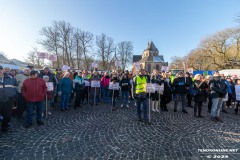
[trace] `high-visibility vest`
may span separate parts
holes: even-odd
[[[177,77],[173,76],[169,76],[171,83],[173,83],[175,78]]]
[[[135,82],[136,83],[135,92],[137,94],[141,93],[145,93],[146,91],[147,77],[143,76],[142,78],[139,76],[137,76]]]

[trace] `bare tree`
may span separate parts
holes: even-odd
[[[43,27],[40,32],[40,35],[45,37],[43,38],[45,39],[39,40],[38,39],[37,43],[42,45],[47,51],[52,52],[57,56],[57,65],[58,69],[60,66],[60,62],[59,57],[61,56],[59,52],[60,48],[60,40],[59,33],[55,27],[53,26],[49,26],[47,27]]]
[[[83,52],[81,47],[80,44],[80,31],[79,29],[75,29],[73,37],[74,41],[74,47],[76,54],[76,60],[77,68],[80,69],[80,61],[82,56],[82,52]]]
[[[27,63],[33,64],[35,68],[42,68],[44,66],[44,62],[43,59],[37,57],[36,52],[37,54],[37,48],[33,48],[33,50],[28,52],[27,55],[28,56],[24,58]]]
[[[98,57],[100,57],[101,61],[102,68],[105,70],[109,69],[110,63],[111,55],[115,50],[114,41],[111,37],[107,37],[106,34],[101,34],[100,36],[96,36],[96,46],[98,47],[97,52]]]
[[[132,61],[133,49],[133,43],[130,41],[121,41],[123,42],[119,42],[117,46],[118,55],[120,59],[123,71],[124,69],[125,71],[126,66],[127,68],[128,63]]]
[[[93,46],[93,34],[89,32],[85,31],[83,31],[79,30],[78,36],[79,40],[79,50],[80,48],[79,53],[80,51],[84,58],[83,60],[84,62],[84,68],[88,70],[89,68],[90,70],[90,64],[92,60],[92,56],[89,52],[90,50]]]

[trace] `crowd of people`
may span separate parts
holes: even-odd
[[[148,108],[153,112],[168,112],[168,105],[172,100],[174,108],[173,111],[177,113],[179,104],[181,103],[181,112],[188,114],[186,107],[193,108],[194,113],[193,117],[203,117],[202,108],[204,103],[208,103],[208,111],[210,114],[210,119],[215,122],[224,122],[219,113],[223,112],[227,113],[226,108],[231,106],[232,102],[236,102],[235,113],[238,114],[238,107],[240,101],[236,100],[235,85],[240,85],[240,80],[236,80],[230,77],[225,77],[216,71],[214,75],[205,77],[200,74],[193,75],[188,73],[180,72],[174,76],[169,72],[153,70],[153,73],[149,73],[144,69],[140,69],[135,73],[127,71],[121,72],[112,71],[100,72],[95,71],[91,72],[84,70],[79,71],[71,70],[64,71],[57,69],[53,73],[49,67],[45,67],[41,70],[35,70],[31,68],[26,68],[21,71],[16,72],[7,67],[0,66],[0,119],[2,122],[2,131],[6,132],[10,131],[10,124],[13,106],[17,108],[16,114],[17,118],[26,118],[25,128],[29,128],[34,124],[33,119],[34,110],[36,109],[36,121],[37,125],[45,125],[41,117],[53,114],[53,107],[58,107],[63,112],[68,111],[71,107],[77,110],[84,105],[92,106],[101,103],[108,104],[113,112],[122,107],[130,108],[130,104],[134,104],[139,122],[150,123]],[[157,86],[162,86],[163,90],[156,90],[150,93],[147,92],[146,83],[151,83]],[[90,84],[94,82],[100,85],[94,87]],[[116,84],[117,88],[110,88],[111,84]],[[69,106],[71,100],[74,100],[73,106]],[[148,105],[150,100],[150,106]],[[129,102],[134,101],[134,103]]]

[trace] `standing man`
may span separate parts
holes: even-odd
[[[220,121],[218,122],[223,122],[223,121],[220,117],[220,111],[222,107],[223,100],[228,91],[227,85],[226,85],[224,80],[222,79],[221,78],[219,72],[215,72],[212,79],[209,83],[210,93],[210,95],[212,99],[211,117],[211,120],[215,122]]]
[[[135,77],[133,81],[134,81],[135,94],[137,106],[137,112],[139,120],[140,121],[142,121],[141,114],[142,110],[141,112],[141,103],[143,106],[144,122],[147,123],[148,123],[148,118],[147,111],[148,113],[147,109],[148,110],[147,100],[146,85],[148,81],[148,79],[145,75],[144,77],[145,71],[144,69],[140,69],[139,74],[139,75]]]
[[[17,92],[16,88],[17,86],[16,80],[8,75],[4,73],[3,68],[4,67],[0,66],[0,114],[1,114],[3,118],[2,123],[2,130],[3,132],[7,132],[10,131],[9,126],[9,122],[11,121],[11,117],[13,101],[13,97],[15,97]]]
[[[29,68],[26,68],[23,70],[23,74],[18,74],[16,77],[16,79],[18,87],[17,92],[18,90],[17,103],[18,101],[17,106],[17,114],[18,118],[22,118],[23,116],[24,111],[26,108],[26,104],[25,100],[22,95],[21,91],[22,85],[23,87],[23,83],[28,77],[29,79],[30,70]]]
[[[174,112],[177,112],[178,103],[179,103],[181,97],[182,107],[182,111],[183,113],[187,113],[186,108],[185,110],[186,99],[185,99],[187,91],[186,87],[189,87],[190,86],[185,79],[184,75],[182,71],[181,71],[179,72],[178,73],[178,78],[175,78],[173,82],[173,86],[175,87],[175,91],[176,97],[174,105]]]
[[[46,84],[44,80],[40,78],[38,78],[38,71],[34,70],[33,69],[30,73],[30,78],[25,80],[21,89],[22,95],[25,99],[27,103],[27,122],[25,127],[28,128],[32,126],[33,124],[33,111],[35,106],[36,106],[37,116],[37,124],[40,125],[44,125],[44,123],[42,120],[43,104],[44,98],[47,92],[47,89]]]

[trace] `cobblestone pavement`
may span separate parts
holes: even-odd
[[[95,107],[86,105],[78,109],[77,111],[72,109],[66,113],[62,112],[58,109],[53,110],[53,114],[44,119],[46,126],[39,127],[35,125],[31,128],[27,129],[23,127],[24,120],[20,120],[16,118],[12,118],[12,132],[4,134],[0,132],[0,159],[32,160],[37,159],[64,159],[68,160],[75,159],[97,159],[101,160],[116,159],[139,159],[143,160],[152,159],[194,160],[203,159],[216,159],[216,152],[212,153],[202,153],[197,149],[239,149],[237,153],[217,153],[218,156],[224,159],[240,159],[240,115],[233,114],[233,109],[228,109],[229,113],[223,113],[224,123],[216,123],[209,120],[209,113],[206,112],[206,105],[203,111],[204,118],[193,118],[193,108],[187,108],[188,114],[181,113],[179,107],[177,112],[173,113],[173,105],[169,105],[169,112],[157,113],[152,113],[152,124],[150,125],[138,121],[134,108],[121,108],[112,113],[110,109],[110,105],[101,104]]]

